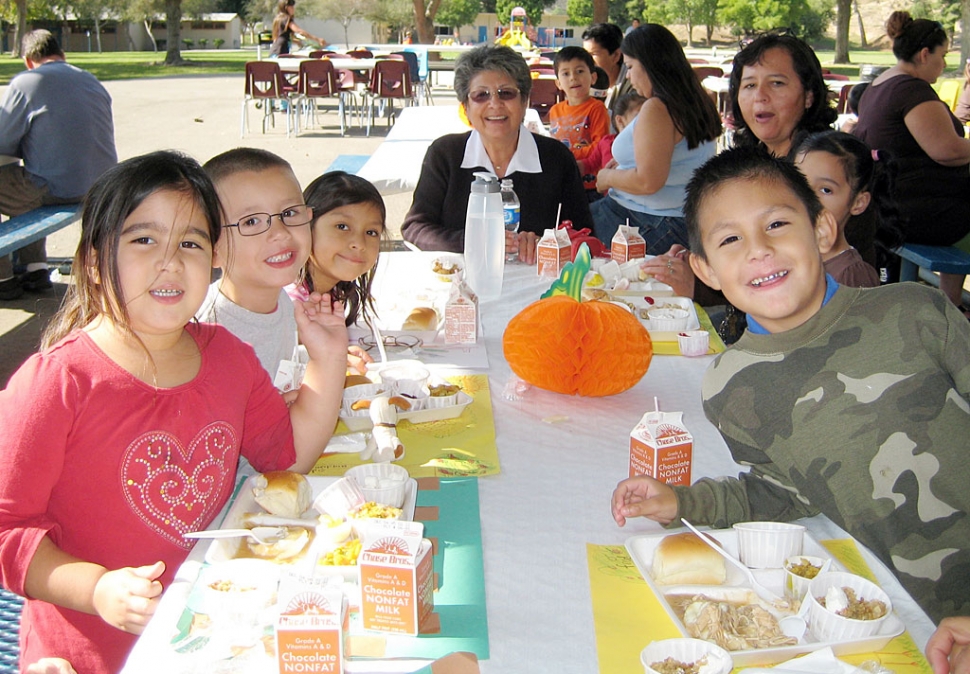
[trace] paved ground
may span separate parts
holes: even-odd
[[[346,137],[340,137],[336,113],[328,113],[321,120],[323,128],[306,131],[297,137],[286,138],[284,117],[277,113],[276,127],[263,135],[260,129],[261,111],[249,106],[251,132],[240,139],[242,77],[188,77],[106,82],[105,86],[112,95],[117,149],[121,160],[159,149],[179,149],[203,161],[223,151],[243,145],[263,148],[281,155],[291,163],[303,186],[325,170],[339,154],[370,155],[386,135],[386,123],[379,120],[368,139],[360,129],[352,129]],[[40,333],[52,313],[56,310],[65,288],[62,283],[56,283],[54,291],[44,295],[27,295],[20,301],[0,303],[0,386],[4,386],[8,378],[37,347]],[[77,244],[80,226],[76,224],[48,238],[48,255],[53,258],[72,258]],[[387,196],[388,228],[392,238],[399,238],[400,224],[410,204],[411,194]],[[450,89],[441,88],[434,91],[434,99],[441,104],[454,104],[454,96]]]

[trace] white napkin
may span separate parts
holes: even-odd
[[[866,674],[866,671],[842,661],[836,658],[831,648],[825,648],[780,664],[772,668],[749,668],[740,670],[745,674]]]

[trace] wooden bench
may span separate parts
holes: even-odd
[[[905,244],[894,251],[902,258],[900,273],[900,281],[917,281],[921,275],[919,271],[936,272],[959,275],[970,275],[970,254],[951,246],[935,246],[916,244]]]
[[[69,225],[78,217],[79,205],[75,204],[42,206],[23,214],[10,218],[0,224],[0,256],[7,255],[29,244],[47,236]]]

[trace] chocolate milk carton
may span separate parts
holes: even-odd
[[[349,623],[348,601],[341,589],[330,584],[328,578],[314,578],[297,574],[288,574],[281,580],[278,598],[280,613],[276,625],[276,638],[278,665],[280,674],[292,672],[318,672],[330,674],[342,674],[344,670],[344,642]]]
[[[461,279],[453,283],[444,313],[445,344],[473,344],[477,342],[478,326],[478,303],[476,295]]]
[[[362,547],[358,562],[361,593],[361,616],[364,629],[415,635],[419,633],[422,624],[433,611],[433,558],[430,541],[423,538],[423,524],[418,522],[371,520],[361,529]]]
[[[646,412],[631,433],[629,475],[647,475],[667,484],[689,486],[691,482],[692,436],[682,424],[682,412],[655,412]]]
[[[646,257],[646,243],[643,237],[639,233],[638,228],[634,226],[620,225],[611,242],[611,256],[613,260],[620,264],[633,260]]]
[[[537,258],[537,272],[540,277],[558,278],[563,268],[571,260],[572,248],[567,229],[546,229],[542,237],[538,242],[536,252]]]

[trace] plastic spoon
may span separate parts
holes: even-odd
[[[704,542],[708,545],[729,562],[742,571],[749,583],[753,591],[763,600],[772,604],[784,601],[781,597],[762,585],[758,582],[749,568],[725,551],[713,538],[702,532],[686,520],[681,517],[681,522]]]
[[[283,527],[255,527],[252,529],[230,529],[208,530],[184,533],[182,537],[193,539],[220,539],[238,537],[248,537],[263,545],[270,545],[284,538],[287,530]]]

